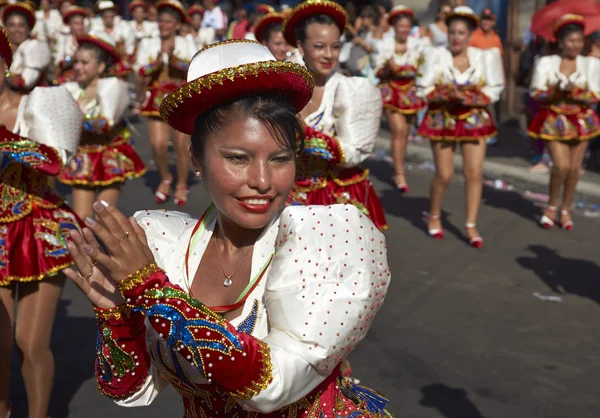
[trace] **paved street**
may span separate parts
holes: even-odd
[[[387,184],[392,170],[385,162],[372,160],[368,164],[375,184],[388,215],[388,251],[393,273],[392,287],[368,337],[351,356],[355,374],[364,384],[375,387],[391,399],[389,410],[398,418],[597,418],[600,414],[597,378],[600,374],[600,268],[597,261],[600,218],[592,219],[575,215],[575,231],[543,230],[533,221],[540,209],[517,193],[485,189],[479,226],[485,240],[484,249],[476,250],[467,246],[462,230],[464,219],[462,178],[456,176],[447,195],[444,220],[446,239],[439,243],[426,236],[420,213],[428,206],[428,189],[431,171],[415,169],[407,174],[412,193],[402,197]],[[93,373],[95,326],[91,308],[72,284],[67,284],[56,325],[53,343],[57,359],[57,375],[51,417],[99,418],[108,416],[156,418],[182,416],[181,401],[171,389],[163,393],[150,408],[121,409],[96,393]],[[152,194],[158,179],[152,167],[146,178],[130,182],[125,187],[120,206],[128,215],[139,209],[156,208]],[[16,418],[23,417],[26,402],[14,357],[13,397]],[[201,186],[195,183],[186,210],[199,216],[209,202]],[[146,162],[151,158],[146,139],[138,139],[136,145]],[[560,302],[544,301],[534,295],[542,296],[561,296]]]

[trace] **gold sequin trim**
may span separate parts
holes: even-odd
[[[254,40],[244,39],[231,39],[233,40],[228,40],[211,44],[208,45],[196,52],[192,58],[192,60],[198,55],[207,50],[218,46],[230,44],[236,44],[241,43],[263,45],[259,42]]]
[[[206,89],[210,90],[215,84],[222,85],[225,80],[229,80],[233,82],[237,77],[245,79],[251,75],[258,77],[259,73],[263,73],[268,74],[272,71],[276,73],[292,73],[299,76],[309,85],[311,89],[314,87],[314,80],[311,74],[304,66],[290,62],[274,61],[255,62],[224,69],[201,77],[193,81],[187,83],[163,99],[160,108],[161,115],[164,120],[168,120],[169,116],[177,109],[177,107],[195,94],[200,94]],[[252,40],[247,43],[257,43]]]
[[[257,343],[259,347],[259,351],[262,355],[261,362],[262,366],[259,380],[256,382],[252,382],[250,386],[230,393],[234,397],[240,399],[249,399],[257,395],[268,387],[273,378],[272,373],[272,368],[273,370],[271,359],[270,350],[267,344],[261,341],[257,340]]]
[[[123,317],[129,318],[131,312],[131,308],[124,304],[108,309],[99,309],[94,306],[94,311],[97,319],[109,320],[113,318],[119,321]]]
[[[132,274],[131,274],[118,285],[118,288],[121,292],[126,291],[133,289],[144,282],[148,278],[158,271],[163,271],[154,263],[152,263]]]

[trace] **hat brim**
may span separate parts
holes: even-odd
[[[187,11],[180,5],[173,2],[167,1],[158,1],[155,5],[158,12],[167,8],[176,11],[180,15],[182,22],[187,22],[190,20]]]
[[[121,58],[115,47],[114,47],[105,41],[99,38],[92,35],[85,35],[77,38],[78,45],[87,44],[92,44],[106,51],[110,55],[114,62],[113,64],[117,64],[121,59]]]
[[[145,9],[147,8],[146,3],[143,1],[132,1],[128,6],[128,11],[130,15],[136,7],[141,7]]]
[[[285,17],[283,14],[277,13],[271,13],[260,17],[258,21],[255,25],[254,34],[258,42],[263,42],[265,37],[264,36],[264,32],[266,28],[273,24],[279,23],[283,24]]]
[[[341,33],[344,32],[347,20],[347,14],[343,7],[338,4],[331,1],[325,2],[305,2],[293,9],[284,22],[282,31],[286,40],[290,45],[295,46],[297,45],[297,41],[295,31],[297,25],[304,20],[312,16],[323,15],[328,15],[335,21]]]
[[[195,6],[190,6],[192,7],[188,8],[187,13],[190,17],[196,14],[199,14],[203,16],[205,12],[205,9],[201,7]]]
[[[88,12],[84,9],[76,9],[74,10],[69,10],[64,14],[62,18],[63,20],[63,24],[67,25],[69,20],[72,16],[80,16],[84,17],[84,18],[88,16]]]
[[[260,95],[283,95],[289,99],[296,112],[300,112],[306,105],[312,96],[314,84],[313,77],[303,66],[289,62],[275,61],[263,61],[224,69],[198,78],[186,84],[167,96],[160,105],[160,113],[162,118],[173,128],[183,133],[191,135],[194,131],[196,118],[206,111],[219,105],[233,100]]]
[[[388,24],[393,27],[393,22],[396,17],[403,15],[412,19],[414,19],[414,13],[412,10],[408,9],[404,9],[404,10],[393,11],[389,14],[388,19]]]
[[[467,20],[471,22],[473,28],[477,28],[479,25],[479,18],[478,16],[474,14],[457,12],[451,11],[445,18],[445,23],[448,24],[452,18],[462,18]]]
[[[582,18],[577,17],[573,17],[571,18],[567,18],[562,20],[556,25],[555,26],[553,30],[553,36],[554,40],[558,39],[558,36],[557,36],[561,29],[567,25],[571,24],[576,25],[580,27],[582,31],[585,31],[585,20]]]
[[[27,22],[30,28],[33,29],[36,23],[35,11],[28,5],[23,3],[16,3],[12,4],[7,4],[3,12],[2,19],[3,24],[6,25],[6,19],[11,13],[18,12],[25,14]]]

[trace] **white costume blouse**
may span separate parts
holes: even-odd
[[[350,205],[308,207],[296,206],[287,208],[267,225],[253,248],[250,286],[264,274],[247,299],[240,317],[229,321],[236,328],[261,340],[269,346],[274,379],[263,391],[247,400],[236,400],[244,409],[266,413],[278,410],[301,399],[327,378],[341,357],[346,357],[366,334],[373,316],[382,303],[390,282],[384,237],[361,211]],[[171,282],[189,293],[193,279],[212,236],[216,219],[216,208],[210,207],[196,235],[191,236],[197,220],[183,212],[143,211],[135,214],[136,220],[144,229],[158,265],[165,270]],[[147,323],[147,343],[152,361],[150,373],[139,390],[127,398],[116,402],[123,406],[147,406],[168,384],[162,376],[164,364],[155,357],[159,351],[156,344],[167,347]],[[180,362],[188,377],[197,384],[213,384],[185,360]],[[186,269],[186,253],[189,245],[190,251]]]
[[[326,82],[321,103],[318,109],[304,119],[306,124],[316,130],[337,139],[344,153],[346,167],[356,166],[363,162],[373,151],[380,127],[380,121],[382,109],[382,101],[380,92],[368,79],[359,77],[346,77],[336,72]]]
[[[417,92],[422,98],[426,98],[428,94],[432,92],[436,86],[445,86],[455,84],[461,86],[472,84],[479,86],[484,94],[488,96],[492,103],[498,101],[504,88],[504,77],[502,61],[500,51],[496,48],[484,50],[473,47],[467,47],[467,55],[470,67],[462,73],[453,65],[453,56],[447,47],[436,47],[429,50],[426,56],[425,62],[421,69],[421,75],[416,79]]]
[[[54,64],[57,66],[66,59],[69,61],[73,59],[76,52],[78,48],[78,44],[75,44],[73,35],[69,34],[65,34],[59,33],[56,38],[56,42],[54,56]]]
[[[418,69],[424,59],[424,55],[431,45],[429,38],[420,38],[408,37],[407,42],[407,50],[403,55],[398,55],[395,50],[396,44],[395,38],[391,38],[387,37],[380,40],[375,44],[377,49],[375,54],[375,69],[376,73],[381,70],[389,59],[393,59],[394,63],[399,66],[411,66]]]
[[[51,9],[47,18],[46,18],[44,10],[36,10],[36,23],[32,31],[32,36],[39,40],[48,42],[54,39],[59,32],[63,24],[63,20],[59,11],[55,9]]]
[[[557,87],[562,90],[569,84],[569,82],[582,89],[590,91],[600,96],[600,59],[593,57],[586,57],[579,55],[576,60],[576,71],[568,77],[560,72],[561,57],[559,55],[543,56],[538,60],[534,70],[531,85],[531,93],[534,97],[541,92],[547,91],[549,87]]]
[[[45,70],[47,69],[51,62],[51,54],[47,43],[33,39],[27,39],[18,47],[13,57],[13,61],[9,71],[13,74],[20,75],[23,80],[23,87],[26,91],[32,89],[36,84],[40,82]]]
[[[205,28],[200,28],[196,37],[190,34],[191,35],[187,35],[192,38],[196,46],[197,50],[199,50],[203,48],[216,42],[215,28],[207,27]]]
[[[114,42],[117,45],[121,48],[120,52],[123,52],[129,55],[134,52],[135,44],[135,39],[127,22],[121,19],[117,21],[115,18],[113,30],[110,32],[106,31],[101,20],[92,25],[90,32],[93,34],[98,34],[101,36],[109,36]]]
[[[98,79],[96,98],[83,103],[80,100],[83,91],[80,85],[76,82],[69,82],[64,84],[64,86],[78,104],[86,120],[94,120],[101,119],[105,120],[108,125],[105,131],[110,131],[111,128],[122,121],[129,104],[128,84],[125,82],[115,77],[110,77]]]
[[[133,34],[135,41],[141,41],[141,39],[146,38],[159,37],[160,35],[158,28],[158,23],[149,21],[146,20],[142,21],[141,28],[136,21],[132,20],[127,22],[129,26],[130,33]]]
[[[137,71],[144,66],[155,63],[158,59],[161,49],[161,38],[147,38],[143,39],[138,48],[134,65],[134,70]],[[173,53],[174,56],[181,60],[190,62],[197,50],[194,40],[190,37],[185,37],[175,36],[175,47]],[[164,65],[168,65],[169,61],[169,56],[165,53],[162,57]]]

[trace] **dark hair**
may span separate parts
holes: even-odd
[[[414,26],[414,18],[410,15],[406,13],[400,13],[393,17],[391,24],[393,27],[399,20],[404,19],[408,19],[411,23],[411,27]]]
[[[295,28],[296,39],[302,43],[306,40],[306,33],[308,26],[312,24],[333,25],[337,27],[337,23],[333,18],[328,15],[322,14],[309,17],[301,21]]]
[[[176,11],[169,7],[166,7],[164,8],[158,12],[158,16],[160,16],[162,14],[168,14],[172,16],[176,19],[178,23],[182,23],[182,18],[180,14]]]
[[[282,24],[281,22],[277,22],[269,25],[264,29],[263,33],[263,37],[266,42],[268,42],[271,38],[272,34],[277,32],[281,32],[282,28]]]
[[[475,28],[475,26],[472,20],[466,17],[460,16],[461,15],[456,15],[447,19],[446,23],[449,28],[453,22],[458,21],[462,21],[467,25],[469,32],[473,32]]]
[[[583,30],[581,26],[573,23],[571,23],[564,26],[560,29],[556,35],[556,38],[560,41],[564,40],[567,36],[573,33],[581,33],[583,36]]]
[[[90,43],[84,43],[79,46],[79,50],[80,49],[86,50],[94,52],[96,59],[99,63],[105,63],[105,70],[101,76],[104,77],[108,76],[110,73],[110,69],[114,63],[114,60],[106,50],[95,45]]]
[[[18,15],[22,17],[26,23],[30,31],[31,30],[33,29],[30,24],[28,15],[24,12],[20,10],[16,9],[18,10],[13,10],[8,13],[5,13],[4,18],[4,22],[6,23],[10,17],[14,15]]]
[[[210,135],[218,133],[225,124],[232,120],[232,116],[256,119],[266,126],[278,145],[294,152],[300,152],[303,147],[304,134],[302,125],[297,116],[296,112],[287,99],[277,96],[252,96],[224,103],[201,114],[196,118],[194,132],[191,136],[191,150],[192,156],[199,159],[203,159],[205,139]],[[302,139],[299,148],[296,142],[298,138]]]

